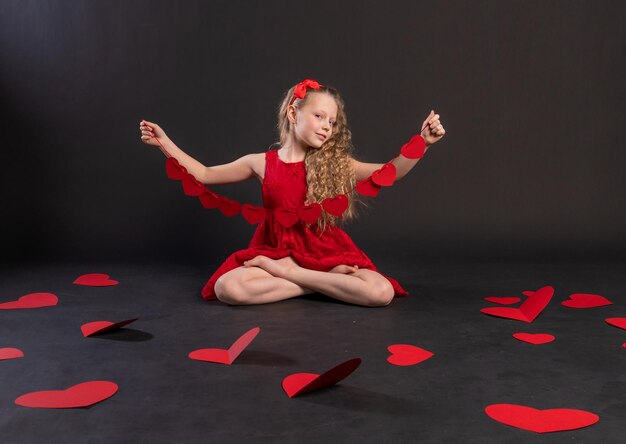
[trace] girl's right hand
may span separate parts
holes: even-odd
[[[141,139],[144,144],[155,146],[159,146],[157,138],[162,141],[166,139],[167,136],[160,126],[155,123],[144,120],[140,122]]]

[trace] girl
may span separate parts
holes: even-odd
[[[371,307],[388,305],[395,295],[409,295],[396,280],[380,273],[371,261],[337,224],[355,217],[355,183],[367,178],[384,165],[359,162],[352,157],[351,134],[344,109],[344,103],[336,89],[308,79],[287,90],[278,111],[278,129],[281,149],[246,155],[230,163],[207,167],[185,153],[170,140],[159,125],[142,119],[140,126],[142,143],[160,146],[201,183],[208,185],[235,183],[256,177],[261,183],[264,207],[268,210],[266,218],[258,226],[248,248],[231,254],[201,289],[204,299],[215,299],[233,305],[269,303],[317,292],[348,303]],[[272,210],[280,208],[297,208],[340,195],[347,197],[347,208],[339,218],[325,211],[313,225],[300,220],[288,228],[277,221]],[[432,111],[423,124],[421,133],[427,148],[446,134],[438,115]],[[407,174],[419,160],[399,156],[392,161],[396,168],[396,181]]]

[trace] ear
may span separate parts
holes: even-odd
[[[290,123],[295,124],[296,122],[297,111],[295,107],[296,106],[290,105],[287,110],[287,117],[290,122]]]

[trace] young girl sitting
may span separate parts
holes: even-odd
[[[395,295],[409,295],[397,281],[380,273],[363,251],[359,249],[338,224],[355,217],[355,184],[369,177],[385,164],[357,162],[352,156],[351,134],[344,109],[344,103],[336,89],[308,79],[287,90],[278,112],[278,128],[281,149],[272,149],[263,153],[248,154],[230,163],[207,167],[185,153],[170,139],[156,122],[140,121],[141,139],[147,145],[159,146],[200,182],[207,185],[228,184],[256,178],[261,182],[263,203],[267,213],[265,219],[259,223],[248,248],[232,253],[210,278],[201,291],[204,299],[215,299],[233,305],[270,303],[315,292],[349,303],[371,307],[388,305]],[[313,225],[297,219],[292,225],[276,220],[275,212],[281,209],[298,208],[322,203],[326,199],[343,200],[347,207],[339,217],[325,210]],[[446,134],[438,115],[432,111],[422,125],[421,135],[427,148]],[[419,160],[400,155],[392,161],[396,169],[395,181],[407,174]]]

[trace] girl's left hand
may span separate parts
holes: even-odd
[[[434,110],[430,110],[432,111],[422,125],[423,131],[422,129],[421,135],[425,141],[426,145],[428,146],[433,144],[440,140],[445,134],[445,130],[440,122],[440,118],[439,114],[435,114]]]

